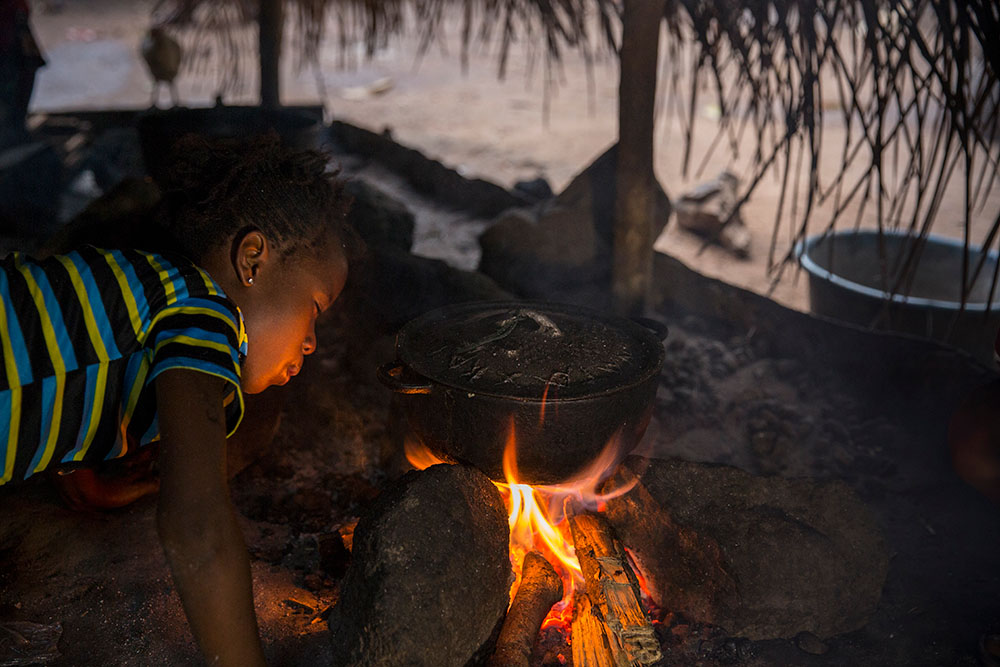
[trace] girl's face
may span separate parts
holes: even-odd
[[[246,394],[258,393],[270,386],[284,384],[301,370],[305,356],[315,351],[317,344],[315,326],[318,316],[332,305],[341,292],[347,277],[347,261],[337,245],[326,250],[281,258],[272,254],[269,261],[252,274],[253,283],[242,289],[238,303],[244,315],[248,339],[247,355],[242,368],[241,387]]]

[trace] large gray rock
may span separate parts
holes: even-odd
[[[888,555],[884,540],[868,510],[852,489],[842,482],[754,476],[733,467],[673,460],[652,460],[632,456],[620,467],[616,484],[638,475],[641,479],[630,492],[608,503],[607,517],[625,546],[632,550],[648,580],[656,601],[665,609],[723,627],[730,635],[754,639],[791,638],[805,631],[822,638],[862,628],[877,607],[888,568]]]
[[[358,233],[368,246],[395,248],[404,251],[409,251],[413,244],[415,221],[413,213],[400,201],[392,197],[368,182],[356,178],[346,181],[345,190],[353,200],[347,215],[347,221]]]
[[[553,291],[584,284],[599,285],[606,290],[610,283],[611,253],[614,232],[617,156],[617,145],[613,145],[584,170],[556,197],[530,207],[514,208],[503,213],[480,237],[482,253],[479,269],[503,287],[525,297],[551,298]],[[656,209],[650,222],[652,238],[656,238],[669,219],[671,208],[670,201],[657,182]]]
[[[499,285],[522,296],[546,298],[550,296],[552,288],[567,286],[577,283],[608,283],[610,266],[604,259],[609,249],[600,239],[584,211],[551,200],[530,208],[510,209],[480,235],[481,255],[479,271],[495,280]]]
[[[331,612],[330,621],[336,665],[425,665],[429,667],[461,666],[474,664],[490,654],[508,605],[511,574],[508,552],[509,537],[506,510],[496,486],[482,473],[467,466],[435,465],[423,471],[411,471],[379,496],[354,531],[352,562],[342,585],[340,600]]]
[[[467,301],[484,300],[500,300],[512,297],[493,281],[479,272],[458,269],[441,260],[422,257],[390,247],[371,247],[366,260],[352,267],[342,299],[360,317],[372,320],[374,325],[383,333],[394,333],[406,322],[432,309]]]

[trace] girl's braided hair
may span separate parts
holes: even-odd
[[[258,229],[264,234],[283,258],[301,249],[317,250],[328,240],[338,241],[349,258],[356,238],[344,220],[351,201],[336,170],[329,169],[330,158],[320,151],[291,149],[282,145],[276,133],[247,140],[209,139],[195,135],[186,136],[173,145],[171,166],[160,180],[163,197],[158,223],[169,236],[179,251],[196,261],[207,251],[230,241],[243,230]]]

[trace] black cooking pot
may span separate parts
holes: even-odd
[[[440,457],[472,464],[496,480],[503,480],[502,459],[512,423],[515,428],[518,482],[540,484],[565,481],[584,469],[616,437],[616,455],[623,456],[636,447],[648,424],[664,354],[665,325],[649,320],[619,318],[576,306],[524,301],[466,303],[432,311],[406,324],[396,338],[396,360],[377,369],[380,381],[399,394],[411,434]]]

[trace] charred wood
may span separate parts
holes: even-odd
[[[522,567],[522,579],[503,624],[495,652],[488,663],[488,667],[528,667],[534,643],[545,617],[553,605],[562,598],[563,590],[561,579],[549,562],[538,551],[532,551],[525,555]]]

